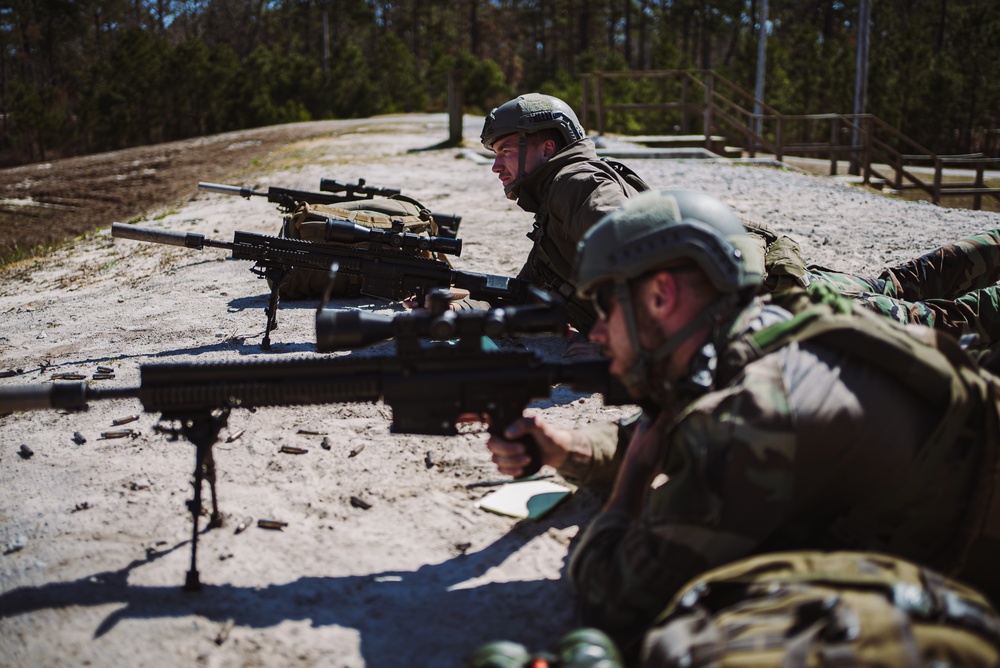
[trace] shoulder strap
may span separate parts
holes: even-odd
[[[604,157],[600,159],[608,165],[620,176],[624,179],[624,181],[640,192],[650,189],[649,185],[632,169],[623,163],[609,158]]]

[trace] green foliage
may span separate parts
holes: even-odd
[[[378,113],[376,85],[369,72],[368,62],[357,45],[348,43],[338,54],[329,80],[324,83],[322,88],[330,109],[330,115],[337,117],[365,117]]]
[[[375,101],[376,107],[382,113],[410,112],[424,109],[427,102],[427,96],[423,89],[414,58],[398,36],[390,33],[383,38],[374,63],[374,72],[378,73],[375,89],[378,96]]]
[[[0,139],[0,163],[10,164],[262,125],[311,119],[446,109],[448,72],[460,72],[465,106],[470,113],[482,113],[518,93],[534,90],[561,96],[577,108],[583,103],[580,74],[604,70],[712,68],[746,90],[754,90],[760,0],[490,0],[338,0],[331,2],[237,0],[164,3],[158,0],[104,0],[93,2],[10,0],[0,12],[0,113],[5,114]],[[867,109],[939,153],[1000,149],[1000,78],[1000,3],[981,0],[873,0]],[[769,0],[771,28],[767,44],[766,103],[788,115],[853,111],[859,0]],[[685,94],[677,78],[605,81],[605,100],[620,103],[680,102]],[[608,129],[630,132],[675,132],[692,122],[681,110],[655,113],[631,110],[607,114]],[[803,124],[788,131],[806,141],[819,131]]]
[[[433,92],[430,98],[434,107],[441,110],[446,109],[448,73],[452,71],[459,73],[463,94],[464,106],[469,112],[486,114],[490,110],[516,95],[509,86],[499,65],[491,59],[477,59],[469,51],[461,50],[457,54],[441,56],[430,69],[427,79],[428,89]]]

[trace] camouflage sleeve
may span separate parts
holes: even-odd
[[[647,512],[639,519],[622,512],[603,512],[587,527],[570,559],[569,574],[577,590],[585,623],[599,627],[625,646],[634,641],[668,602],[671,595],[695,574],[748,552],[755,542],[751,536],[743,534],[742,529],[718,526],[722,500],[717,480],[713,480],[704,458],[707,453],[728,451],[733,429],[732,422],[712,419],[712,408],[733,409],[741,403],[741,392],[732,391],[723,396],[718,393],[703,397],[698,408],[688,413],[665,438],[665,469],[670,481],[649,493]],[[773,471],[769,483],[784,485],[779,472]]]
[[[640,412],[634,415],[615,422],[595,423],[576,430],[576,440],[566,462],[558,471],[561,475],[578,485],[596,488],[609,488],[613,482],[624,450],[642,413]]]
[[[771,547],[776,537],[792,540],[790,550],[804,547],[796,533],[802,514],[842,500],[845,488],[877,493],[908,469],[915,445],[933,424],[934,417],[899,385],[861,363],[825,350],[823,359],[792,344],[747,366],[737,383],[704,395],[683,410],[663,440],[662,469],[669,481],[647,493],[645,513],[639,518],[616,512],[601,512],[582,535],[569,562],[569,574],[577,590],[585,623],[598,626],[625,644],[637,639],[679,588],[702,571]]]
[[[941,247],[916,258],[885,270],[880,277],[892,283],[892,292],[885,293],[911,302],[932,299],[954,300],[971,291],[995,285],[1000,279],[1000,230],[993,229]]]

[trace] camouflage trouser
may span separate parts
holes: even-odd
[[[942,247],[915,259],[887,269],[876,280],[810,267],[810,278],[830,283],[840,292],[865,304],[877,311],[902,323],[918,323],[944,330],[958,337],[969,334],[977,335],[977,348],[1000,341],[1000,286],[995,285],[1000,279],[1000,230],[993,230]]]

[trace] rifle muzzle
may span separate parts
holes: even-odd
[[[193,233],[185,233],[138,227],[114,221],[112,225],[112,237],[148,242],[179,246],[195,249],[202,249],[206,243],[204,235]]]

